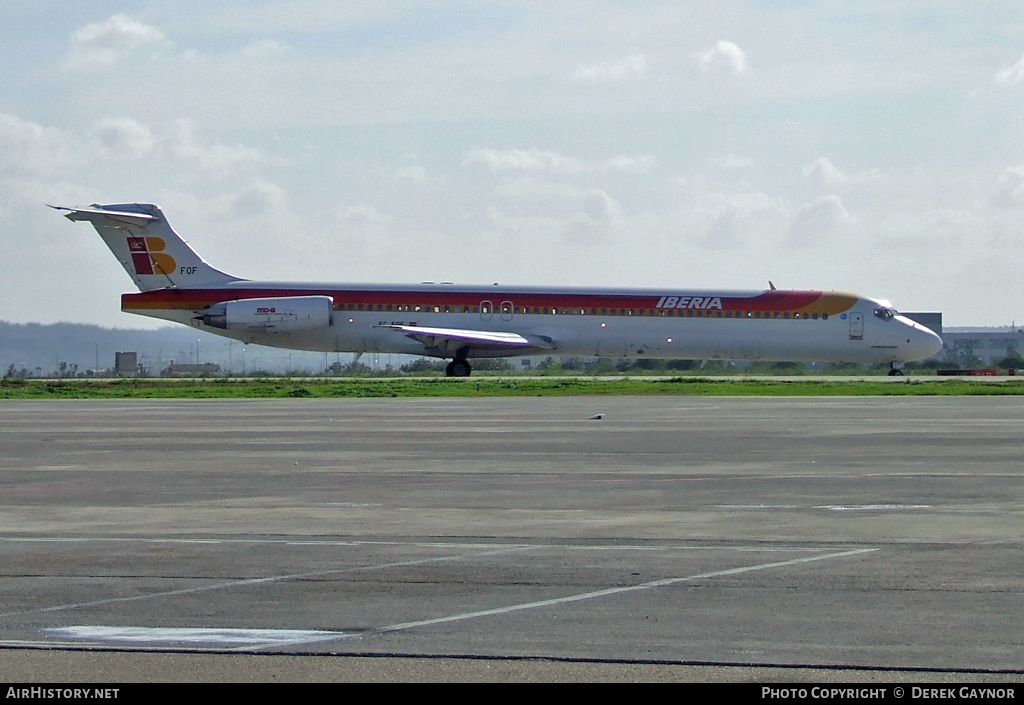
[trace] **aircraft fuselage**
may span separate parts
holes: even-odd
[[[407,336],[407,327],[489,331],[514,331],[541,345],[491,349],[479,345],[467,351],[467,357],[495,357],[545,353],[559,356],[862,362],[878,363],[919,359],[935,353],[938,339],[933,332],[904,317],[876,315],[876,311],[891,311],[885,302],[837,292],[777,290],[759,291],[688,291],[506,287],[462,287],[451,285],[389,286],[238,282],[220,288],[166,289],[122,296],[123,311],[189,324],[249,343],[315,351],[382,352],[454,357],[458,342],[446,341],[433,347]],[[196,312],[222,301],[245,299],[281,300],[299,296],[329,296],[333,315],[327,327],[281,332],[269,331],[260,325],[249,329],[219,330],[196,320]]]
[[[172,229],[160,209],[152,204],[95,204],[87,208],[62,208],[69,220],[91,222],[140,291],[122,296],[123,311],[191,325],[244,342],[315,351],[404,353],[453,359],[446,372],[454,377],[470,375],[469,358],[543,354],[565,356],[891,363],[893,373],[906,361],[922,359],[942,350],[937,334],[899,314],[887,302],[839,292],[788,290],[742,291],[717,290],[556,288],[498,286],[322,284],[251,281],[232,276],[209,265]]]

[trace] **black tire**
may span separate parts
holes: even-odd
[[[451,376],[456,377],[469,377],[471,374],[471,367],[467,361],[459,361],[457,360],[452,362],[449,366],[451,370]]]

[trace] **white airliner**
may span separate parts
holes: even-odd
[[[922,359],[940,352],[943,343],[933,331],[899,314],[888,302],[837,292],[782,290],[747,291],[660,289],[551,288],[500,286],[332,284],[251,281],[231,276],[210,266],[172,229],[160,209],[150,204],[93,205],[87,208],[55,207],[73,221],[90,221],[141,292],[122,294],[123,311],[190,325],[247,343],[314,351],[405,353],[451,359],[446,375],[464,378],[472,372],[468,358],[547,354],[559,356],[890,363],[890,374],[900,374],[905,362]]]

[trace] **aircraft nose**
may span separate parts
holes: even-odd
[[[941,338],[931,330],[926,327],[919,324],[913,324],[912,330],[908,331],[908,335],[907,356],[908,360],[922,360],[933,356],[941,352],[943,345]]]
[[[926,329],[928,335],[927,348],[928,351],[927,358],[938,354],[943,348],[943,342],[940,336],[929,329]]]

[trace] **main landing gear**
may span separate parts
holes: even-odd
[[[902,376],[905,374],[903,372],[904,362],[894,361],[890,363],[890,369],[887,376]]]
[[[469,377],[471,373],[472,369],[467,360],[468,348],[464,347],[458,350],[453,361],[446,366],[445,373],[446,377]]]

